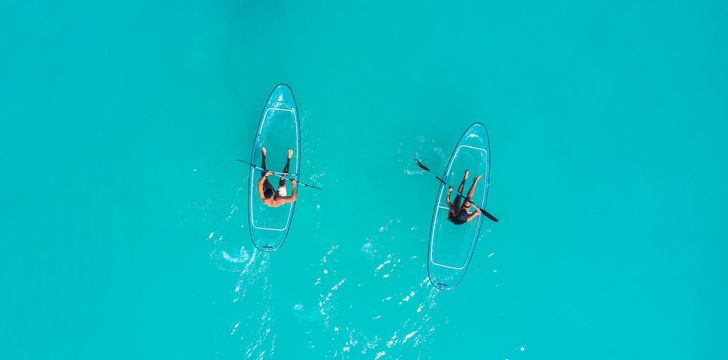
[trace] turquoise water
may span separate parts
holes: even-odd
[[[724,219],[728,176],[728,48],[726,2],[580,1],[506,3],[411,1],[402,2],[78,1],[69,3],[7,0],[0,3],[0,79],[2,239],[0,245],[0,358],[360,359],[645,359],[726,358],[728,228]],[[476,120],[488,126],[493,159],[488,208],[502,221],[485,226],[466,277],[455,291],[440,294],[426,282],[427,239],[437,185],[410,162],[416,155],[440,171],[463,129]],[[322,183],[324,191],[302,190],[288,239],[279,252],[269,255],[254,252],[247,229],[247,171],[235,158],[248,158],[261,109],[271,88],[281,81],[293,86],[301,117],[303,179]]]

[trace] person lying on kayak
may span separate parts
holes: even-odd
[[[460,204],[465,183],[469,175],[469,171],[465,170],[464,176],[459,186],[458,193],[455,198],[454,202],[451,203],[450,198],[453,188],[449,186],[446,198],[446,202],[448,206],[448,220],[457,225],[463,224],[475,218],[480,212],[479,208],[476,206],[473,212],[469,213],[472,202],[470,200],[474,194],[477,182],[481,179],[480,175],[475,178],[462,205]]]
[[[282,172],[285,174],[280,177],[277,190],[273,187],[268,178],[273,172],[266,169],[266,148],[262,146],[262,165],[261,178],[258,182],[257,186],[260,199],[266,205],[270,207],[276,207],[296,201],[297,197],[297,180],[295,179],[291,180],[292,188],[292,195],[287,197],[286,180],[286,176],[288,172],[291,159],[293,155],[293,150],[288,149],[288,155],[286,164]]]

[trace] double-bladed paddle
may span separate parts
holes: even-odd
[[[431,170],[418,159],[413,159],[418,166],[429,174],[434,176],[438,181],[444,185],[449,185],[439,176],[431,172]],[[486,211],[485,209],[478,207],[473,203],[477,207],[481,213],[494,222],[498,222],[498,219],[494,216]],[[468,198],[461,193],[456,191],[456,193],[462,196],[467,199]]]
[[[293,178],[294,179],[298,180],[296,176],[293,174],[272,171],[272,175],[279,177]],[[235,159],[239,162],[245,163],[246,164],[258,170],[263,171],[267,171],[261,167],[257,165],[244,160],[239,159]],[[315,185],[312,185],[304,183],[299,182],[296,184],[306,187],[308,187],[319,190],[322,190],[322,188]]]

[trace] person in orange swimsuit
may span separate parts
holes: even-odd
[[[286,164],[283,170],[283,174],[280,178],[277,190],[273,187],[268,178],[274,172],[266,169],[266,148],[262,146],[262,162],[261,166],[263,170],[261,172],[261,177],[257,185],[259,196],[262,202],[269,207],[277,207],[287,203],[295,202],[297,198],[297,179],[291,179],[292,191],[291,197],[287,195],[286,181],[288,174],[290,162],[294,151],[289,149]]]

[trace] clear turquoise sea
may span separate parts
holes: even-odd
[[[116,1],[63,1],[5,0],[0,3],[0,311],[0,359],[726,359],[728,331],[728,223],[725,218],[728,195],[728,4],[724,1],[358,1]],[[426,281],[427,242],[437,184],[411,164],[415,155],[440,172],[460,134],[475,120],[487,125],[492,157],[488,208],[501,222],[485,224],[467,274],[458,289],[440,293]],[[255,252],[249,235],[247,209],[248,168],[234,159],[249,158],[261,110],[271,89],[281,81],[291,85],[298,104],[302,131],[301,179],[323,184],[322,192],[302,188],[288,239],[277,253]]]

